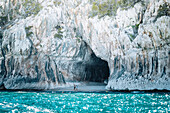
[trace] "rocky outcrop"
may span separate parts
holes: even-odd
[[[107,17],[107,16],[101,19],[94,18],[87,21],[87,19],[81,20],[86,22],[82,22],[85,33],[83,33],[86,41],[90,46],[96,55],[101,58],[105,60],[109,63],[110,73],[109,82],[106,89],[121,90],[127,90],[125,89],[133,90],[138,89],[142,90],[163,89],[168,89],[169,91],[170,85],[170,48],[169,44],[170,40],[170,36],[169,21],[170,23],[169,11],[163,15],[160,16],[161,11],[166,10],[169,5],[168,1],[154,1],[154,0],[144,5],[140,2],[135,4],[133,8],[130,8],[122,11],[120,7],[117,11],[117,15],[113,18]]]
[[[137,89],[141,90],[164,89],[170,90],[170,45],[170,30],[169,25],[170,21],[169,12],[169,2],[165,0],[137,1],[134,2],[133,6],[128,6],[128,8],[120,7],[116,9],[116,15],[102,15],[91,16],[93,4],[87,0],[81,1],[46,1],[42,1],[37,4],[41,9],[37,9],[34,13],[25,14],[26,10],[20,11],[24,6],[19,0],[15,0],[16,3],[21,4],[19,12],[18,14],[13,11],[12,20],[7,16],[11,9],[3,15],[1,13],[0,15],[9,18],[1,24],[0,43],[1,47],[0,56],[0,85],[8,89],[52,89],[57,87],[70,81],[91,81],[102,82],[107,79],[108,79],[107,89],[122,90],[130,89],[131,90]],[[1,10],[9,9],[6,5]],[[12,4],[7,1],[5,4]],[[4,6],[3,1],[0,5]],[[16,8],[16,4],[12,6]]]
[[[4,86],[7,89],[53,89],[65,84],[66,85],[67,81],[92,81],[103,82],[109,75],[109,68],[107,63],[96,56],[86,43],[81,39],[75,38],[70,35],[69,32],[71,28],[67,27],[67,23],[63,22],[63,17],[61,8],[51,7],[47,6],[36,16],[25,18],[27,19],[22,19],[17,22],[9,28],[3,31],[3,36],[1,46],[1,68],[0,85]]]

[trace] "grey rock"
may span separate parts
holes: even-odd
[[[165,0],[153,1],[154,0],[148,1],[144,0],[144,6],[141,1],[135,2],[134,6],[127,9],[118,8],[115,16],[104,16],[98,19],[98,16],[92,17],[88,17],[91,12],[92,6],[88,0],[85,0],[77,2],[67,1],[68,2],[61,1],[61,6],[56,3],[49,0],[44,0],[41,2],[37,2],[39,7],[41,6],[40,10],[30,12],[26,15],[26,10],[22,7],[32,7],[30,6],[24,6],[20,1],[22,0],[15,0],[15,2],[0,2],[1,8],[0,19],[2,22],[0,25],[0,87],[8,89],[53,89],[67,84],[71,81],[88,81],[103,82],[108,79],[107,89],[122,90],[130,89],[131,90],[137,89],[141,90],[164,89],[170,90],[170,37],[170,26],[169,28],[170,19],[169,14],[166,7],[166,13],[161,13],[160,7],[164,6],[168,7],[169,2]],[[10,12],[18,6],[20,6],[18,12]]]

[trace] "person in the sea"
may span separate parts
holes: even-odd
[[[74,83],[74,90],[76,90],[76,85]]]
[[[78,86],[74,84],[74,90],[77,90],[78,88]]]

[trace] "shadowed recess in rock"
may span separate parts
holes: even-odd
[[[77,76],[74,76],[73,80],[84,81],[101,82],[103,82],[108,79],[110,73],[109,70],[108,62],[103,60],[102,59],[97,57],[87,44],[86,45],[86,46],[90,52],[91,53],[89,57],[87,57],[89,58],[83,61],[75,62],[73,65],[74,69],[72,73]]]
[[[86,67],[85,68],[85,72],[86,74],[84,78],[86,79],[84,80],[87,80],[97,82],[104,82],[104,80],[108,79],[109,75],[109,70],[108,63],[105,61],[99,58],[93,53],[91,56],[91,62],[87,63]]]

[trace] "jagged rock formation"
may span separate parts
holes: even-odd
[[[41,0],[27,4],[27,0],[6,0],[6,2],[0,2],[1,8],[0,21],[1,19],[0,29],[0,54],[0,86],[3,86],[8,89],[52,89],[57,87],[58,85],[66,83],[69,81],[93,81],[102,82],[109,77],[107,89],[123,90],[128,89],[132,90],[135,89],[143,90],[154,89],[166,89],[170,90],[170,37],[170,18],[169,1],[165,0],[152,0],[148,1],[136,0],[131,4],[127,6],[122,0],[116,1],[118,2],[112,1],[112,5],[108,7],[115,7],[105,11],[104,9],[103,9],[107,2],[102,2],[99,0],[80,0],[74,1],[70,0],[66,1],[49,0],[45,1]],[[36,10],[31,10],[31,8],[37,6]],[[114,6],[116,2],[119,6]],[[114,8],[114,12],[109,11]],[[28,5],[29,4],[36,4],[32,6]]]

